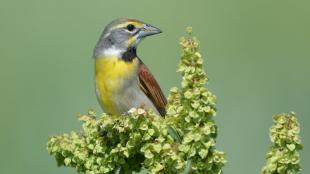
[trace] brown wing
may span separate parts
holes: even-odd
[[[141,61],[140,60],[139,69],[139,73],[138,71],[139,76],[140,86],[141,88],[148,97],[153,103],[154,105],[157,109],[161,116],[163,116],[166,114],[166,110],[165,107],[167,103],[167,101],[160,87],[154,77],[143,62]]]

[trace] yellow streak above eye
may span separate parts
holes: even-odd
[[[131,24],[138,28],[143,27],[144,23],[142,23],[138,21],[130,21],[123,23],[116,26],[116,28],[124,28],[128,25]]]

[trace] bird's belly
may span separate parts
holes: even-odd
[[[156,112],[157,111],[154,105],[153,104],[140,88],[138,84],[138,80],[133,80],[130,82],[124,82],[128,84],[131,83],[127,88],[117,89],[119,90],[113,89],[108,89],[110,90],[99,88],[101,87],[97,88],[97,96],[101,105],[105,112],[112,114],[121,114],[125,113],[132,108],[144,107],[146,109],[151,109],[155,111]]]
[[[138,84],[136,82],[136,85],[133,85],[125,90],[120,92],[115,95],[115,98],[113,98],[113,101],[117,107],[117,114],[122,114],[126,112],[132,108],[135,108],[142,107],[146,109],[151,109],[155,111],[156,112],[157,111],[155,107],[151,101],[140,88]]]

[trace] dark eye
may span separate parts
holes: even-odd
[[[126,25],[128,26],[126,27],[128,31],[133,31],[135,28],[135,26],[131,24],[128,24],[130,25]]]

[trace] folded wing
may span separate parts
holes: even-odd
[[[146,66],[142,61],[140,61],[138,74],[139,74],[140,87],[148,97],[153,103],[156,108],[160,114],[162,116],[166,115],[166,111],[165,107],[167,103],[167,101],[160,87],[154,77]]]

